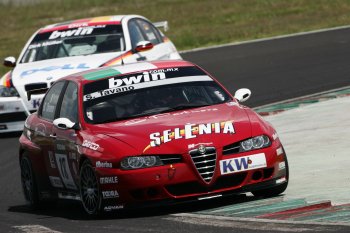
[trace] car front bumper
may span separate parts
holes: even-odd
[[[207,199],[233,194],[249,192],[272,187],[280,185],[288,181],[286,156],[282,146],[278,139],[271,147],[244,153],[223,156],[219,155],[217,161],[215,175],[210,183],[205,183],[201,178],[198,172],[190,162],[185,160],[180,163],[144,169],[130,170],[123,170],[111,168],[95,168],[100,180],[101,191],[114,194],[112,196],[108,196],[103,199],[104,205],[108,209],[141,206],[147,203],[168,202],[174,202],[191,201]],[[257,154],[264,153],[266,158],[266,167],[229,174],[221,175],[219,161],[234,158],[238,158],[244,156]],[[107,178],[111,183],[105,182]]]

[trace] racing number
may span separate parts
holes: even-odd
[[[67,155],[63,154],[56,153],[55,155],[57,164],[58,166],[59,173],[66,188],[70,189],[77,190],[77,188],[74,181],[69,167]]]

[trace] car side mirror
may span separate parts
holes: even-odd
[[[16,65],[16,58],[12,56],[8,57],[7,56],[4,60],[3,65],[7,67],[15,67]]]
[[[246,101],[250,98],[251,94],[251,91],[249,89],[245,88],[242,88],[238,90],[235,93],[234,98],[238,100],[237,101],[241,103],[241,102],[245,102]]]
[[[137,52],[142,52],[147,51],[153,48],[154,46],[151,42],[147,41],[142,41],[138,42],[134,50]]]
[[[57,128],[65,130],[68,129],[76,129],[76,123],[71,121],[67,118],[58,118],[54,120],[53,123]]]

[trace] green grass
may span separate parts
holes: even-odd
[[[350,0],[80,0],[43,0],[39,2],[34,4],[0,4],[0,14],[2,19],[0,23],[0,59],[10,55],[18,56],[27,39],[41,26],[68,20],[96,16],[122,14],[138,14],[143,15],[153,21],[168,20],[170,25],[170,30],[166,33],[175,44],[179,50],[189,49],[199,47],[266,37],[337,26],[350,24]],[[8,68],[0,67],[0,75],[5,72]]]

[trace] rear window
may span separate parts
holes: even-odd
[[[201,107],[223,103],[231,100],[230,96],[210,77],[201,70],[196,67],[176,67],[163,70],[152,70],[145,72],[118,76],[96,81],[85,85],[83,89],[83,98],[84,112],[86,121],[93,124],[117,121],[132,118],[174,111]]]

